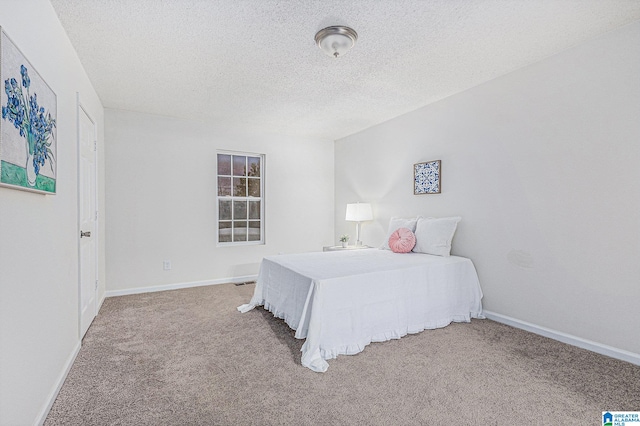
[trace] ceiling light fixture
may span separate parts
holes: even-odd
[[[358,37],[356,32],[351,28],[344,26],[330,26],[319,31],[315,36],[315,40],[319,48],[324,51],[328,55],[337,58],[344,55],[349,49],[353,47]]]

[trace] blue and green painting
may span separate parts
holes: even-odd
[[[4,93],[0,93],[1,104],[0,137],[0,184],[30,190],[47,193],[56,193],[56,187],[56,99],[55,93],[46,84],[4,32],[0,30],[0,56],[1,60],[0,67],[1,80],[4,84]]]

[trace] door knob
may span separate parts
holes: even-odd
[[[80,234],[81,238],[84,237],[91,237],[91,231],[84,231],[86,232],[81,231]]]

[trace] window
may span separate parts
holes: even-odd
[[[218,244],[223,245],[252,244],[264,244],[264,155],[255,154],[218,152],[217,157],[217,194]]]

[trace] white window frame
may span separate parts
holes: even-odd
[[[217,150],[215,160],[215,167],[216,173],[215,184],[216,204],[215,208],[216,214],[216,221],[215,228],[217,246],[223,247],[228,246],[259,245],[265,245],[265,167],[266,159],[264,154],[239,151]],[[220,241],[220,200],[231,200],[232,218],[230,221],[225,219],[221,221],[232,223],[231,234],[233,239],[234,205],[233,201],[260,201],[260,239],[252,241]],[[247,193],[246,197],[233,196],[233,156],[256,157],[260,158],[260,197],[252,197]],[[218,175],[218,155],[228,155],[232,156],[231,165],[231,175]],[[232,187],[232,194],[229,196],[223,196],[219,195],[219,177],[224,177],[228,176],[231,177]],[[249,206],[247,202],[247,221],[249,221]],[[250,177],[244,176],[248,179],[255,179]]]

